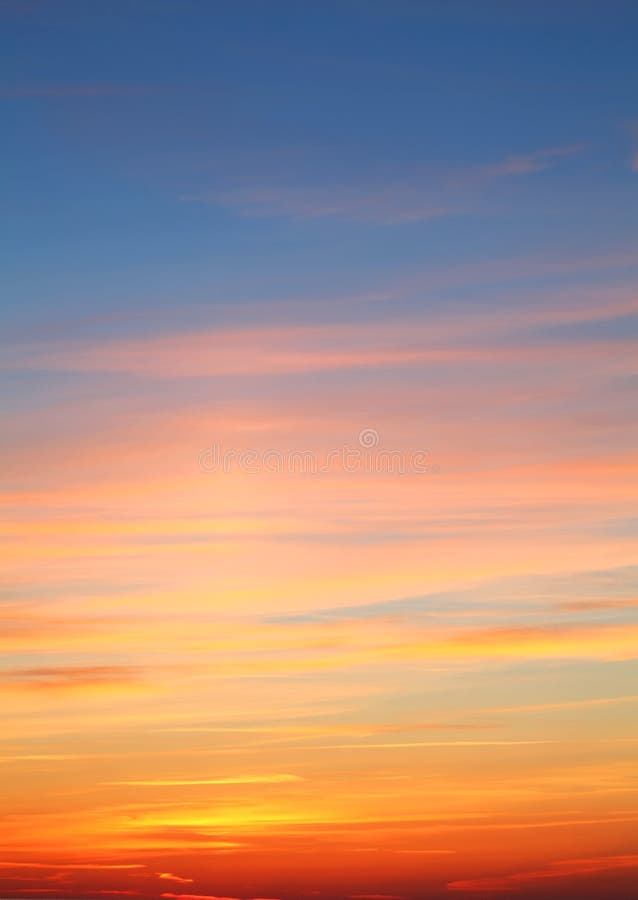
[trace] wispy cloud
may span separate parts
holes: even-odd
[[[442,205],[433,198],[429,203],[426,196],[419,196],[412,186],[396,185],[381,187],[356,188],[346,185],[328,187],[324,189],[282,186],[241,187],[197,194],[183,195],[182,200],[204,202],[234,210],[243,216],[254,218],[284,217],[300,220],[311,220],[331,218],[368,224],[398,225],[455,215],[464,209]]]
[[[222,897],[218,895],[185,894],[166,893],[162,893],[161,898],[167,898],[167,900],[240,900],[240,898],[226,897]]]
[[[184,894],[183,894],[164,893],[160,896],[169,900],[242,900],[242,898],[232,897],[221,897],[217,895]],[[243,898],[243,900],[279,900],[279,898],[254,898]]]
[[[0,755],[0,761],[5,762],[11,762],[30,761],[37,762],[74,761],[87,758],[86,754],[53,754],[21,753],[23,754],[5,755]]]
[[[106,783],[112,785],[123,785],[157,787],[203,786],[208,785],[277,784],[293,783],[305,780],[300,776],[286,774],[275,774],[271,775],[256,775],[194,779],[171,779],[111,781]]]
[[[492,177],[496,177],[512,175],[524,175],[546,170],[558,164],[564,159],[574,156],[582,152],[584,147],[580,144],[544,149],[523,155],[508,157],[501,162],[487,168],[486,172]]]
[[[554,862],[541,869],[517,872],[501,876],[461,880],[448,883],[447,887],[448,891],[471,892],[512,891],[533,884],[551,880],[603,873],[611,870],[628,869],[638,867],[638,855],[626,855],[563,860]]]
[[[450,741],[414,741],[392,742],[375,742],[323,745],[313,749],[328,750],[365,750],[431,748],[464,748],[487,747],[523,747],[549,745],[557,743],[556,741],[540,739],[538,740],[515,740],[471,741],[464,740]]]
[[[633,347],[634,335],[623,326],[624,320],[606,319],[600,309],[576,312],[568,305],[563,309],[483,313],[479,319],[408,314],[391,322],[379,315],[364,324],[334,321],[327,324],[253,327],[227,327],[112,340],[39,341],[5,348],[0,359],[0,369],[9,370],[122,373],[167,379],[209,376],[237,376],[402,367],[429,364],[503,364],[526,358],[547,360],[552,352],[561,359],[608,350],[617,357],[619,346]],[[635,308],[635,300],[623,306],[630,314]],[[578,322],[595,324],[576,328]],[[557,326],[572,323],[572,330]]]
[[[240,215],[255,218],[281,217],[302,220],[330,218],[373,225],[399,225],[424,221],[471,212],[476,203],[475,192],[488,186],[490,182],[504,176],[521,176],[543,171],[582,151],[581,144],[539,150],[528,154],[508,157],[494,164],[467,168],[456,172],[444,171],[416,174],[409,180],[388,183],[305,185],[277,184],[248,184],[183,195],[182,200],[208,203],[234,210]]]
[[[71,863],[62,862],[48,863],[36,861],[0,861],[0,868],[9,869],[38,869],[61,870],[85,870],[89,871],[94,870],[129,870],[144,869],[146,864],[138,863],[103,863],[99,862]]]
[[[10,669],[0,670],[0,684],[4,683],[13,686],[38,689],[59,689],[119,684],[127,684],[139,680],[139,672],[136,667],[116,665],[105,665],[103,666],[65,666]]]
[[[348,894],[349,900],[406,900],[405,895],[372,893],[365,893],[361,894]]]
[[[194,883],[192,878],[183,877],[170,872],[159,872],[155,874],[162,880],[173,881],[177,883],[181,883],[185,884],[190,883]]]

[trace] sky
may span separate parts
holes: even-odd
[[[0,897],[62,900],[383,900],[627,898],[638,888],[638,462],[638,64],[638,5],[620,0],[502,0],[0,0],[0,106],[2,121],[0,573]]]

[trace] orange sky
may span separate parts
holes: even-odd
[[[594,392],[602,380],[632,376],[634,357],[602,346],[583,369],[578,346],[565,356],[546,349],[542,368],[518,356],[472,359],[475,381],[447,381],[448,358],[435,362],[423,382],[421,362],[411,362],[400,397],[373,371],[351,383],[347,331],[337,400],[330,382],[305,385],[303,402],[285,385],[262,403],[251,398],[251,379],[261,378],[259,339],[236,402],[210,411],[127,381],[126,396],[99,409],[62,395],[45,409],[28,407],[15,415],[5,463],[15,486],[5,494],[3,577],[14,591],[2,604],[3,816],[0,879],[5,896],[257,897],[408,897],[532,892],[618,890],[637,872],[635,661],[638,642],[634,533],[623,525],[635,507],[638,485],[625,412]],[[384,448],[427,454],[426,471],[366,471],[361,460],[348,472],[338,461],[326,471],[300,472],[284,468],[290,452],[309,450],[324,464],[330,449],[357,448],[365,430],[373,430],[371,459]],[[208,471],[197,462],[213,441],[238,451],[278,452],[282,469]],[[146,379],[167,364],[160,344],[149,340],[134,351]],[[104,350],[111,366],[128,365],[115,344]],[[27,349],[19,364],[40,369],[39,350]],[[79,369],[103,357],[89,348],[78,360]],[[194,366],[186,335],[173,345]],[[410,329],[385,337],[393,346],[413,337]],[[277,346],[296,345],[296,338],[282,330]],[[207,335],[197,336],[197,353],[205,360]],[[455,323],[440,322],[441,332],[454,333]],[[430,381],[441,365],[436,392]]]

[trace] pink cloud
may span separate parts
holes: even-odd
[[[563,159],[577,154],[583,150],[582,145],[569,145],[565,146],[546,149],[519,156],[510,156],[500,163],[488,168],[487,172],[492,177],[512,175],[522,175],[542,171],[552,167]]]
[[[231,209],[240,215],[253,218],[284,217],[306,220],[332,218],[376,225],[397,225],[434,219],[469,212],[476,189],[486,186],[493,178],[534,173],[554,166],[561,160],[582,151],[580,144],[543,149],[527,154],[509,157],[492,165],[470,167],[451,172],[431,171],[416,171],[403,181],[386,183],[309,185],[273,184],[243,185],[182,196],[182,200],[209,203]]]

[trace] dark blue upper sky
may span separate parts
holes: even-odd
[[[3,294],[10,320],[18,329],[45,315],[112,317],[135,310],[174,310],[176,305],[195,307],[376,291],[419,271],[531,257],[577,258],[632,249],[636,231],[637,67],[638,7],[634,2],[490,2],[383,0],[320,2],[165,0],[107,0],[98,4],[68,0],[7,0],[1,3],[3,159]]]

